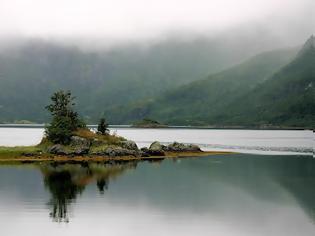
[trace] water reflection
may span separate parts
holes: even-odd
[[[77,196],[83,192],[87,184],[95,182],[98,189],[101,194],[104,194],[106,189],[107,191],[110,180],[119,176],[129,169],[135,169],[137,165],[136,161],[120,164],[103,164],[91,163],[69,164],[56,163],[42,164],[39,167],[43,175],[44,182],[45,186],[49,191],[51,195],[51,198],[48,204],[51,210],[50,215],[55,222],[69,222],[69,212],[68,208],[70,204],[76,200]]]
[[[266,157],[247,155],[232,155],[234,156],[215,157],[200,159],[191,159],[168,161],[164,161],[160,168],[154,168],[153,163],[145,164],[145,168],[140,168],[127,182],[122,184],[126,188],[121,190],[124,194],[118,194],[114,197],[124,201],[127,195],[130,202],[136,202],[137,196],[145,196],[151,204],[157,206],[162,203],[162,207],[183,210],[192,207],[200,213],[224,212],[229,207],[229,214],[240,211],[238,207],[247,205],[250,199],[239,197],[246,193],[252,197],[258,202],[267,202],[281,206],[299,205],[312,221],[315,222],[315,162],[314,158],[298,157],[282,157],[278,156]],[[88,184],[95,185],[101,195],[108,191],[111,180],[123,175],[128,170],[137,168],[138,162],[128,162],[111,164],[97,163],[63,164],[58,163],[42,164],[38,167],[43,175],[44,183],[51,196],[48,204],[50,209],[50,217],[57,222],[70,222],[69,208],[83,192]],[[228,190],[230,194],[225,195]]]
[[[50,215],[55,221],[64,221],[68,222],[69,218],[68,217],[68,211],[67,207],[70,202],[76,199],[77,194],[82,192],[84,190],[84,186],[77,185],[72,181],[72,177],[70,172],[65,170],[53,172],[45,176],[44,181],[45,185],[49,190],[52,196],[50,201],[49,201],[48,205],[50,205],[52,209]]]
[[[0,166],[0,217],[1,235],[41,235],[44,231],[46,236],[61,235],[74,235],[97,234],[102,231],[110,235],[154,235],[175,235],[188,236],[193,234],[200,235],[245,236],[294,236],[298,235],[313,236],[315,231],[315,161],[312,157],[294,156],[261,156],[241,155],[221,155],[202,158],[194,158],[166,160],[158,164],[145,162],[131,163],[102,163],[60,164],[48,163],[13,166]],[[67,224],[57,224],[52,222],[71,222]]]
[[[257,199],[278,204],[288,204],[287,199],[292,197],[294,204],[298,204],[315,224],[315,159],[311,157],[301,157],[275,156],[267,157],[248,155],[236,155],[222,159],[215,159],[207,165],[199,166],[198,169],[205,168],[209,171],[209,178],[218,179],[230,185],[236,186],[245,192],[249,193]],[[278,194],[282,188],[283,193]],[[217,161],[216,165],[212,164]]]

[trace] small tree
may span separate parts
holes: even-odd
[[[78,129],[86,126],[84,122],[80,120],[77,113],[73,109],[75,103],[70,91],[65,91],[61,90],[54,93],[51,98],[52,104],[46,106],[46,109],[51,112],[52,116],[52,120],[50,125],[46,126],[45,132],[48,139],[49,140],[54,143],[67,144],[70,142],[70,139],[74,131]]]
[[[101,118],[97,128],[98,133],[99,133],[103,135],[108,134],[109,130],[108,128],[108,124],[106,122],[105,118]]]

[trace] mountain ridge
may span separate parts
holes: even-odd
[[[315,57],[314,36],[311,36],[304,45],[292,58],[281,65],[275,66],[275,62],[279,62],[279,58],[275,58],[273,62],[270,57],[266,57],[255,66],[255,57],[246,62],[217,74],[213,75],[206,79],[197,81],[172,90],[167,94],[152,101],[148,104],[130,111],[130,117],[134,119],[147,117],[171,124],[193,125],[250,126],[269,126],[314,127],[315,115]],[[271,63],[266,68],[271,70],[263,70],[265,63]],[[127,119],[128,115],[124,118]]]
[[[256,113],[259,117],[253,118],[246,121],[249,122],[254,122],[257,124],[265,124],[298,126],[313,127],[315,126],[315,47],[313,47],[314,37],[312,36],[298,53],[294,60],[277,72],[268,80],[263,84],[245,96],[251,97],[251,103],[238,102],[247,107],[252,113]],[[233,114],[238,117],[238,123],[242,120],[246,122],[244,110],[237,108]],[[311,47],[309,44],[311,39]]]
[[[159,47],[150,52],[138,55],[134,49],[125,51],[121,54],[114,51],[107,55],[93,53],[83,54],[74,48],[58,48],[50,47],[44,44],[40,46],[33,44],[35,48],[29,47],[23,51],[19,50],[8,56],[0,54],[0,121],[28,120],[39,122],[47,120],[43,107],[48,103],[47,95],[59,89],[71,89],[78,98],[78,109],[88,122],[93,123],[101,116],[105,116],[111,124],[129,124],[144,118],[149,118],[173,125],[264,125],[283,124],[291,126],[298,125],[312,125],[313,113],[307,114],[308,109],[313,111],[313,88],[315,39],[312,35],[304,44],[299,51],[295,48],[278,50],[261,53],[227,69],[210,75],[203,79],[198,79],[197,74],[201,75],[200,68],[207,70],[208,60],[204,61],[203,57],[196,60],[202,47],[184,49],[183,44],[173,51],[175,45],[169,45],[163,50]],[[264,97],[260,90],[268,94],[267,90],[272,91],[274,98],[277,92],[274,87],[281,91],[281,86],[285,87],[288,80],[291,87],[296,87],[296,100],[289,99],[282,104],[287,110],[283,110],[279,104],[277,108],[267,99],[265,103],[259,96]],[[214,60],[212,55],[208,55],[204,50],[203,55],[211,57],[210,61]],[[280,86],[269,81],[282,81]],[[260,105],[266,112],[256,111]],[[184,57],[191,55],[190,51],[195,53],[189,58]],[[293,114],[291,121],[287,117]],[[295,86],[295,81],[302,86]],[[284,91],[281,96],[287,97]],[[297,114],[305,114],[305,118]],[[196,78],[190,78],[193,74]],[[202,61],[202,65],[197,64]],[[171,80],[176,77],[176,81]]]
[[[121,48],[117,48],[104,52],[83,52],[75,47],[70,47],[40,40],[33,40],[17,46],[0,50],[0,122],[13,122],[17,120],[28,120],[36,122],[44,122],[49,119],[44,108],[48,102],[50,94],[60,89],[70,89],[77,98],[78,110],[88,122],[96,122],[106,108],[140,100],[146,100],[154,97],[170,89],[194,80],[202,78],[211,72],[215,72],[232,65],[240,58],[246,57],[245,53],[241,55],[238,48],[233,45],[225,48],[223,42],[215,42],[204,39],[189,42],[165,41],[148,48],[128,46]],[[211,56],[216,53],[216,57]]]
[[[110,110],[106,112],[112,120],[116,120],[123,119],[120,121],[131,120],[131,121],[148,117],[172,124],[179,124],[188,125],[192,124],[203,125],[210,125],[202,121],[204,116],[208,116],[208,112],[215,113],[219,113],[223,106],[234,100],[257,85],[265,80],[275,72],[291,60],[296,53],[297,49],[293,49],[285,49],[266,52],[255,56],[233,67],[218,73],[208,76],[207,78],[190,83],[171,90],[162,96],[150,101],[146,104],[140,103],[134,109],[130,111],[130,116],[122,114],[121,110],[128,110],[128,107],[119,107],[116,111]],[[223,102],[220,100],[222,96],[226,96]],[[178,119],[177,114],[181,114]],[[209,110],[204,112],[205,108]]]

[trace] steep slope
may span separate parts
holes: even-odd
[[[25,43],[16,48],[10,48],[0,51],[0,121],[29,120],[39,122],[47,120],[46,113],[43,108],[47,104],[50,94],[58,89],[70,89],[77,98],[79,111],[89,122],[95,122],[103,111],[108,108],[141,100],[147,100],[163,93],[167,90],[204,77],[209,73],[213,73],[228,67],[247,57],[254,50],[258,49],[252,48],[242,52],[243,47],[246,42],[238,42],[234,44],[227,45],[224,40],[212,40],[200,38],[195,40],[187,41],[179,41],[175,39],[166,40],[149,47],[144,47],[137,45],[132,45],[96,53],[86,52],[73,48],[36,40]]]
[[[106,113],[110,115],[111,120],[121,123],[125,123],[147,117],[171,124],[210,124],[217,123],[216,117],[224,111],[223,108],[250,91],[263,82],[276,71],[290,61],[296,53],[296,49],[289,49],[287,50],[278,50],[264,53],[254,57],[237,66],[217,74],[210,76],[206,79],[190,83],[170,91],[157,99],[146,102],[142,102],[136,103],[131,106],[119,107],[107,111]]]
[[[315,38],[313,35],[305,44],[293,61],[276,73],[272,77],[249,93],[229,106],[229,112],[225,112],[221,117],[224,123],[241,124],[274,125],[306,127],[315,127]]]

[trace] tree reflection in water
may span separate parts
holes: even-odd
[[[122,174],[129,169],[135,169],[137,165],[136,161],[127,163],[117,164],[107,164],[87,163],[73,164],[53,163],[41,165],[40,168],[44,178],[44,184],[51,194],[51,198],[48,204],[51,210],[50,217],[57,222],[69,222],[69,212],[68,208],[70,204],[76,200],[77,196],[83,192],[86,185],[94,182],[102,195],[108,188],[109,181],[114,178]]]
[[[84,190],[84,186],[76,185],[72,180],[71,173],[68,171],[57,171],[52,173],[45,177],[44,181],[45,185],[49,190],[52,196],[52,197],[48,204],[52,207],[52,211],[51,211],[50,215],[54,220],[60,222],[62,221],[69,222],[67,206],[71,201],[76,199],[78,193],[80,193]]]
[[[104,194],[105,191],[103,191],[108,189],[108,184],[107,179],[100,179],[98,180],[97,181],[97,186],[101,194]]]

